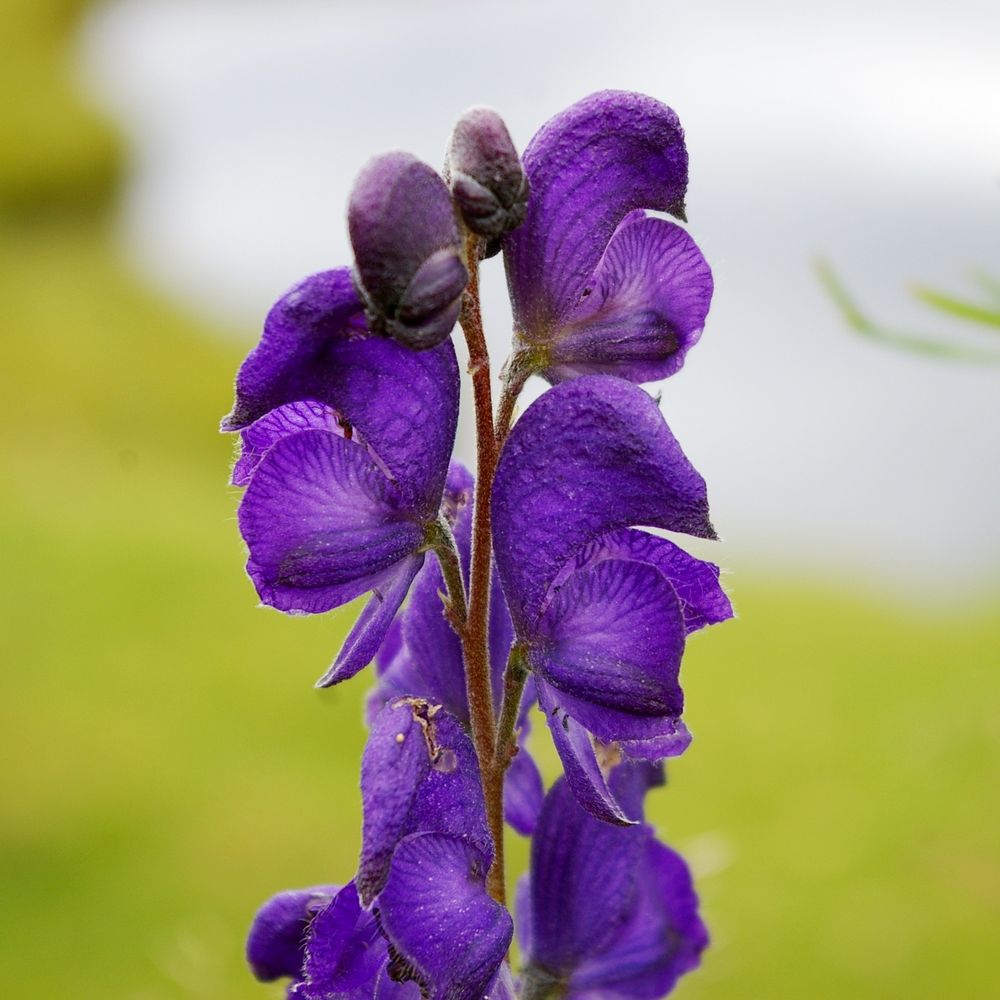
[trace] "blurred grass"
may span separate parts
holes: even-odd
[[[311,690],[350,618],[350,610],[321,619],[288,619],[255,607],[234,522],[236,492],[224,484],[231,443],[214,433],[241,350],[141,287],[120,259],[105,224],[114,133],[80,106],[63,76],[71,3],[22,2],[0,6],[29,20],[19,60],[45,62],[27,75],[45,92],[35,132],[22,133],[6,108],[0,115],[0,201],[11,208],[0,227],[0,400],[0,578],[2,693],[0,700],[0,997],[31,993],[77,1000],[239,1000],[282,995],[251,981],[242,963],[242,936],[255,906],[276,888],[349,878],[358,847],[362,680],[323,695]],[[949,616],[908,615],[856,594],[793,580],[770,582],[745,571],[732,581],[742,618],[693,641],[684,674],[696,744],[671,770],[671,785],[653,798],[653,818],[695,866],[715,941],[701,973],[686,980],[678,995],[693,998],[994,998],[1000,990],[993,950],[1000,921],[998,618],[991,606]],[[39,149],[39,137],[65,131],[62,143]],[[512,844],[515,868],[525,860],[524,843]]]

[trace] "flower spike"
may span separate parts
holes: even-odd
[[[688,164],[683,132],[672,109],[640,94],[608,90],[583,99],[542,126],[521,158],[500,115],[484,107],[465,112],[450,137],[442,176],[407,152],[376,156],[357,177],[347,212],[355,266],[316,273],[289,290],[268,313],[261,338],[238,371],[234,407],[221,426],[241,443],[230,481],[243,490],[237,521],[248,551],[247,571],[263,603],[289,614],[318,614],[371,594],[318,687],[335,685],[375,662],[375,685],[365,705],[369,734],[361,760],[362,844],[353,879],[275,895],[258,911],[247,940],[247,963],[260,980],[286,979],[286,1000],[657,1000],[698,963],[708,940],[686,863],[657,839],[644,814],[646,794],[666,782],[663,761],[690,746],[679,670],[691,636],[734,615],[716,566],[690,555],[655,529],[713,540],[706,486],[641,384],[675,373],[701,334],[713,291],[711,270],[686,230],[660,214],[683,218]],[[495,408],[480,297],[479,263],[503,249],[515,324],[513,347]],[[476,478],[452,459],[459,412],[459,369],[450,334],[459,318],[467,346],[475,412]],[[516,928],[507,904],[504,822],[530,840],[530,871],[519,884],[514,908],[523,965],[516,976],[507,955]],[[537,705],[564,770],[548,791],[528,748]],[[513,422],[518,395],[532,373],[553,386]]]

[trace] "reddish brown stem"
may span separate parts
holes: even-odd
[[[466,260],[470,278],[464,295],[460,320],[469,350],[469,369],[473,386],[477,449],[476,499],[474,509],[467,623],[462,642],[473,740],[479,761],[488,821],[495,845],[495,858],[487,882],[490,893],[499,903],[505,903],[503,840],[503,771],[495,766],[496,726],[493,702],[488,637],[489,603],[492,550],[490,499],[497,458],[497,448],[494,430],[489,356],[482,323],[479,293],[479,239],[469,233],[466,240]]]

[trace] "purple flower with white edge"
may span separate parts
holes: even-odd
[[[451,332],[459,316],[462,293],[469,279],[462,257],[462,243],[450,194],[442,178],[429,166],[406,152],[393,152],[372,159],[359,174],[349,201],[348,224],[357,267],[356,276],[371,327],[414,349],[428,349],[441,343]]]
[[[615,827],[599,821],[582,809],[564,780],[559,779],[547,795],[532,844],[530,875],[520,883],[517,899],[518,937],[526,962],[521,991],[522,1000],[558,997],[562,1000],[654,1000],[667,994],[681,975],[697,966],[708,939],[688,869],[681,857],[656,840],[650,827],[642,823],[641,800],[647,785],[656,782],[655,774],[625,763],[613,769],[610,780],[618,799],[625,803],[635,826]]]
[[[442,596],[446,587],[437,557],[431,552],[412,588],[409,603],[395,621],[375,661],[379,682],[369,698],[369,718],[372,722],[386,704],[408,695],[441,705],[468,730],[470,720],[461,642],[444,615]],[[544,794],[539,769],[522,745],[510,765],[504,786],[504,812],[507,820],[520,835],[530,835]],[[468,578],[473,514],[473,476],[462,466],[454,462],[449,473],[443,508],[454,522],[454,536],[463,572]],[[491,594],[489,641],[494,705],[500,704],[504,670],[513,639],[513,632],[503,593],[495,574]],[[530,690],[525,696],[519,722],[519,735],[522,742],[528,731],[527,712],[532,700]]]
[[[588,811],[611,823],[629,822],[607,785],[590,738],[620,743],[630,755],[655,759],[682,753],[691,739],[680,718],[684,700],[677,678],[688,630],[729,616],[732,608],[719,587],[717,569],[683,553],[670,543],[643,532],[622,530],[636,523],[713,539],[704,481],[681,451],[653,400],[639,388],[612,376],[589,376],[555,387],[536,401],[516,424],[503,450],[494,486],[493,507],[497,567],[513,621],[522,667],[530,670],[571,788]]]
[[[451,341],[418,353],[369,332],[348,270],[342,269],[313,275],[289,291],[269,312],[261,341],[239,369],[235,407],[222,429],[242,432],[243,452],[234,469],[234,482],[247,486],[238,514],[241,532],[250,552],[247,569],[263,603],[289,613],[324,613],[370,591],[374,593],[333,665],[319,683],[322,687],[353,676],[373,658],[423,561],[429,535],[437,524],[458,414],[458,369]]]
[[[701,336],[713,292],[712,274],[698,247],[683,228],[647,212],[663,210],[683,219],[689,165],[683,132],[675,112],[654,99],[630,92],[605,91],[593,94],[555,116],[532,139],[522,158],[531,191],[524,223],[503,239],[504,254],[515,322],[515,348],[527,372],[537,372],[553,384],[584,374],[608,373],[640,383],[663,378],[680,369],[687,351]]]

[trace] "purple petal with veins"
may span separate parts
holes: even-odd
[[[239,508],[239,527],[251,553],[247,569],[263,602],[286,612],[318,613],[334,608],[373,588],[382,587],[423,541],[423,529],[405,509],[403,500],[361,446],[327,431],[306,430],[278,440],[262,457]]]
[[[480,1000],[493,983],[511,941],[513,928],[509,912],[489,896],[485,884],[489,863],[483,853],[460,837],[417,833],[404,839],[395,850],[388,880],[376,903],[377,919],[390,944],[390,973],[396,979],[418,981],[426,996],[438,1000]]]
[[[626,217],[616,230],[576,307],[567,315],[551,336],[550,365],[541,373],[552,383],[587,374],[610,374],[636,382],[647,382],[668,377],[681,368],[687,351],[699,341],[714,291],[711,271],[700,250],[683,228],[637,210]]]

